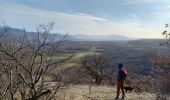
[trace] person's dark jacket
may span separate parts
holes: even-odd
[[[125,78],[124,73],[122,67],[123,69],[123,64],[122,63],[118,63],[118,67],[117,78],[118,81],[125,80]]]
[[[125,80],[125,77],[123,73],[123,69],[121,68],[119,68],[117,73],[118,75],[117,74],[117,79],[118,81]]]

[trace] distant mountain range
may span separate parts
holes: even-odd
[[[26,39],[31,40],[37,37],[39,35],[35,32],[28,32],[20,29],[12,28],[8,27],[8,31],[3,35],[5,36],[12,39],[17,39],[21,38],[26,37]],[[50,34],[48,37],[51,39],[56,40],[60,40],[64,38],[65,36],[66,35],[58,34]],[[4,28],[0,27],[0,32],[3,32],[4,30]]]
[[[77,41],[121,41],[134,40],[131,38],[119,35],[109,35],[101,36],[99,35],[95,36],[81,35],[72,35],[72,38],[70,39]]]
[[[134,39],[127,37],[119,35],[115,35],[101,36],[97,35],[99,36],[95,36],[81,35],[68,35],[68,40],[73,41],[121,41],[134,40]],[[11,37],[18,38],[20,38],[24,36],[28,36],[27,37],[29,40],[35,37],[36,37],[37,33],[36,35],[36,32],[26,32],[22,30],[21,29],[11,28],[9,26],[9,29],[7,33],[5,34]],[[50,36],[49,37],[54,40],[56,40],[61,39],[65,37],[65,36],[66,35],[57,33],[55,34],[50,34]],[[4,31],[3,30],[2,26],[1,28],[0,26],[0,32]],[[25,34],[23,33],[25,32]]]

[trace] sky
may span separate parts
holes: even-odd
[[[0,0],[0,21],[4,21],[10,27],[23,29],[24,27],[28,31],[35,31],[38,25],[50,22],[55,22],[55,24],[53,32],[58,33],[64,34],[68,33],[74,35],[85,35],[94,36],[98,35],[102,36],[111,35],[120,35],[129,37],[134,38],[162,38],[161,33],[164,29],[164,24],[170,23],[170,0]]]

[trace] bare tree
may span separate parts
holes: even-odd
[[[168,55],[164,55],[156,54],[154,57],[153,62],[154,68],[153,70],[155,74],[156,80],[157,96],[157,100],[168,100],[167,94],[169,94],[170,92],[170,72],[169,74],[170,68],[170,56]],[[165,26],[166,30],[161,34],[164,35],[166,40],[165,41],[165,42],[159,44],[162,46],[169,47],[170,45],[170,33],[168,31],[169,26],[167,23]]]
[[[104,80],[106,78],[110,78],[109,75],[110,77],[113,72],[113,70],[108,68],[110,67],[108,66],[110,66],[114,67],[108,63],[106,58],[105,58],[100,55],[96,55],[92,57],[85,57],[82,62],[83,67],[86,69],[88,75],[89,75],[94,79],[96,84],[101,84],[102,80]]]
[[[3,69],[4,64],[2,63],[4,62],[3,57],[5,56],[2,56],[1,52],[0,55],[0,99],[4,99],[5,95],[6,96],[8,89],[9,91],[9,86],[11,85],[6,85],[6,80],[3,78],[4,74],[5,72],[6,74],[6,71],[4,67]],[[0,40],[1,40],[3,35],[7,32],[8,32],[9,28],[3,21],[2,24],[4,26],[1,26],[0,31]]]
[[[44,99],[48,100],[55,99],[55,95],[57,92],[61,84],[60,82],[47,82],[49,81],[44,78],[48,77],[48,73],[55,68],[65,61],[70,58],[70,57],[58,60],[60,61],[53,60],[54,56],[56,55],[57,51],[56,51],[61,44],[65,40],[67,36],[63,37],[64,38],[55,42],[49,39],[49,35],[51,32],[53,28],[54,23],[47,23],[49,24],[44,24],[40,25],[37,29],[37,33],[33,39],[31,40],[27,39],[25,34],[22,39],[17,39],[10,37],[5,36],[6,31],[2,32],[1,35],[0,44],[1,64],[3,68],[3,78],[7,81],[6,84],[7,84],[5,89],[6,91],[6,97],[9,97],[10,94],[10,99],[12,100],[16,99],[21,98],[24,100],[36,100],[44,98]],[[52,53],[48,53],[48,48],[53,45],[54,48],[52,48]]]

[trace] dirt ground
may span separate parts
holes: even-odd
[[[110,86],[111,87],[107,86],[96,86],[80,85],[72,85],[74,86],[65,87],[61,88],[59,92],[57,93],[56,98],[56,99],[63,100],[114,100],[114,99],[116,95],[116,90],[115,88]],[[125,100],[155,100],[155,95],[150,93],[138,93],[132,92],[128,92],[127,91]],[[92,91],[89,91],[90,90]]]

